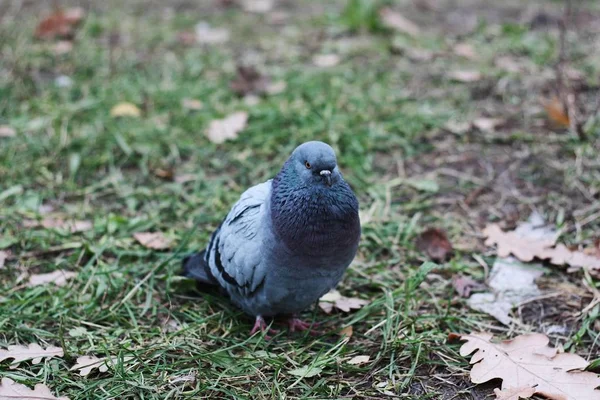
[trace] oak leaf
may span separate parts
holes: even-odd
[[[100,358],[93,356],[81,356],[78,357],[74,366],[70,368],[70,371],[74,371],[79,370],[80,376],[86,376],[90,374],[93,369],[98,368],[100,372],[104,372],[108,371],[109,367],[116,364],[119,358],[115,357],[104,357]],[[123,362],[133,359],[133,357],[124,357]]]
[[[369,303],[369,301],[357,298],[351,298],[342,296],[338,290],[333,290],[323,296],[319,300],[319,306],[325,313],[329,313],[335,308],[336,308],[344,312],[349,312],[353,309],[359,309],[363,306]]]
[[[27,284],[28,287],[32,287],[41,285],[49,283],[52,283],[57,286],[64,286],[68,280],[78,275],[77,273],[69,271],[57,270],[50,273],[43,274],[39,274],[31,275]]]
[[[0,383],[0,400],[20,399],[37,400],[69,400],[69,398],[64,396],[58,397],[54,396],[46,385],[42,384],[36,384],[33,390],[24,385],[14,382],[12,379],[4,377]]]
[[[471,382],[478,384],[498,378],[502,379],[502,388],[505,393],[507,388],[520,388],[522,393],[525,386],[535,390],[532,394],[538,394],[554,400],[600,400],[600,392],[594,389],[600,385],[600,377],[595,373],[583,371],[589,364],[580,356],[570,353],[560,353],[554,348],[548,346],[549,340],[547,336],[538,333],[522,335],[515,338],[497,343],[491,342],[493,335],[489,333],[473,333],[468,335],[462,335],[461,340],[465,341],[460,350],[460,354],[465,357],[473,353],[470,362],[473,366],[470,372]]]
[[[453,251],[452,245],[448,239],[446,234],[442,229],[436,228],[429,228],[421,233],[417,239],[416,243],[417,249],[427,254],[431,260],[438,262],[442,262],[449,258]]]
[[[14,359],[10,365],[10,368],[16,368],[21,361],[32,360],[33,365],[39,364],[44,358],[49,359],[55,357],[64,357],[63,348],[53,346],[49,346],[45,349],[34,343],[32,343],[27,346],[19,345],[10,345],[5,349],[0,349],[0,362],[9,359]]]
[[[228,140],[236,139],[238,135],[247,125],[248,113],[244,112],[236,112],[231,114],[223,119],[219,119],[211,121],[205,133],[208,139],[215,144],[220,144]]]

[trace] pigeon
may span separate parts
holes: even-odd
[[[274,178],[252,187],[244,192],[212,235],[204,251],[190,255],[183,260],[183,275],[203,283],[221,287],[233,303],[256,320],[249,335],[269,330],[264,318],[287,314],[289,331],[310,330],[311,324],[295,316],[337,285],[356,254],[361,234],[358,200],[338,169],[335,152],[328,144],[312,140],[297,147]]]

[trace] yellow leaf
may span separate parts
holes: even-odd
[[[110,115],[114,117],[136,117],[136,118],[141,116],[141,112],[139,108],[135,105],[131,103],[126,102],[122,102],[112,107],[111,112],[110,110]]]

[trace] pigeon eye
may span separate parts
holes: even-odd
[[[305,161],[305,166],[307,169],[311,169],[311,164],[307,161]]]

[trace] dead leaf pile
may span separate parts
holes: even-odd
[[[557,244],[558,233],[551,227],[546,226],[541,216],[535,216],[536,224],[531,224],[531,216],[529,222],[519,225],[516,230],[505,232],[496,224],[489,225],[482,231],[486,238],[485,244],[488,246],[497,245],[497,253],[501,258],[512,254],[520,260],[526,262],[531,261],[535,258],[542,260],[546,260],[555,265],[570,265],[569,272],[585,269],[595,276],[600,276],[600,259],[594,254],[588,254],[584,251],[572,251],[563,244]]]
[[[10,366],[11,369],[16,368],[20,362],[31,360],[34,365],[39,364],[44,358],[49,359],[55,357],[64,357],[63,349],[58,347],[50,346],[44,349],[36,343],[32,343],[27,346],[17,345],[11,345],[6,348],[8,349],[0,349],[0,362],[9,359],[14,359]]]
[[[326,313],[331,313],[335,307],[336,308],[344,312],[349,312],[353,309],[360,309],[365,305],[369,303],[369,301],[357,298],[351,298],[343,296],[337,290],[333,290],[323,296],[319,300],[319,307]]]
[[[171,240],[166,237],[163,233],[159,232],[138,232],[133,235],[136,240],[143,246],[150,249],[160,250],[164,250],[170,248],[172,244]]]
[[[244,112],[236,112],[231,114],[223,119],[219,119],[211,121],[208,128],[205,133],[208,139],[215,144],[219,144],[223,143],[227,140],[232,140],[237,138],[239,133],[246,127],[248,117],[248,113]]]
[[[453,251],[452,245],[448,239],[446,233],[442,230],[438,228],[429,228],[422,233],[421,233],[417,239],[416,244],[418,250],[427,254],[431,260],[438,262],[442,262],[448,259],[451,255]]]
[[[529,334],[518,336],[513,339],[497,343],[491,342],[493,335],[489,333],[473,333],[468,335],[460,335],[460,339],[465,342],[460,349],[460,354],[465,357],[473,353],[470,362],[473,366],[470,372],[471,381],[476,384],[483,383],[498,378],[502,379],[502,391],[496,390],[497,399],[509,399],[528,398],[534,394],[538,394],[550,399],[561,400],[587,400],[600,399],[600,391],[594,389],[600,385],[600,378],[596,373],[583,371],[590,364],[578,355],[570,353],[561,353],[557,349],[548,346],[549,341],[548,337],[542,334]]]
[[[4,377],[0,383],[0,400],[19,399],[46,400],[69,400],[69,397],[58,397],[54,396],[46,385],[40,384],[35,385],[34,389],[31,389],[22,384],[16,383],[12,379]]]

